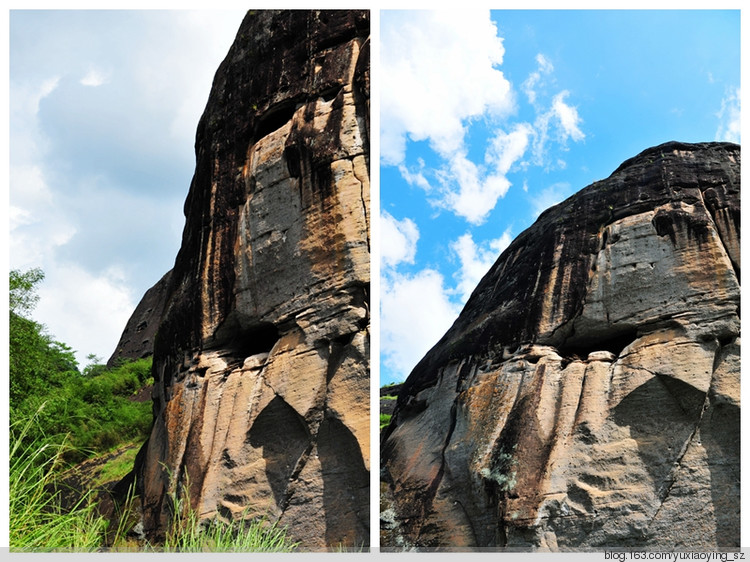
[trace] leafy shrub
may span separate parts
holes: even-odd
[[[59,373],[54,377],[54,382],[45,393],[31,394],[11,411],[11,418],[26,418],[35,414],[37,421],[25,438],[27,442],[44,440],[50,437],[67,435],[72,447],[63,453],[63,458],[70,462],[78,462],[94,454],[103,452],[124,442],[135,440],[145,440],[150,430],[152,415],[150,402],[135,402],[130,399],[134,392],[150,381],[151,359],[147,358],[125,364],[85,378],[77,372]],[[45,403],[45,408],[36,414],[41,403]]]

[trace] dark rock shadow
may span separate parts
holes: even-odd
[[[613,419],[620,426],[628,426],[632,437],[637,443],[640,457],[654,483],[656,496],[664,495],[671,483],[670,476],[673,465],[678,459],[683,446],[693,433],[700,418],[700,413],[706,394],[681,381],[670,377],[657,375],[632,391],[614,408]]]
[[[711,405],[703,417],[701,425],[701,436],[702,444],[706,451],[711,478],[711,489],[716,525],[716,537],[718,546],[722,548],[740,548],[740,408],[731,404],[720,403]]]
[[[288,483],[300,459],[310,444],[311,440],[306,424],[299,414],[280,397],[276,396],[261,412],[256,419],[247,435],[247,440],[254,448],[262,448],[262,454],[266,464],[265,471],[276,503],[281,509],[285,508]]]
[[[739,546],[739,453],[739,408],[729,404],[710,404],[701,417],[706,395],[694,387],[677,379],[657,375],[631,392],[614,409],[613,419],[619,426],[629,426],[631,435],[637,441],[639,454],[654,483],[656,495],[664,500],[673,482],[671,472],[675,462],[681,461],[680,454],[684,445],[698,428],[697,435],[706,451],[711,479],[711,492],[716,520],[716,538],[721,547]]]
[[[341,546],[352,547],[369,546],[369,472],[366,468],[357,440],[345,425],[336,419],[326,418],[320,426],[317,445],[324,487],[323,503],[326,520],[326,543],[334,548]]]

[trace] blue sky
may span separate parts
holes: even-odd
[[[381,234],[380,343],[381,383],[404,380],[412,368],[453,322],[474,287],[511,240],[532,224],[540,212],[595,181],[609,176],[623,161],[646,148],[670,140],[693,142],[723,140],[739,142],[740,68],[740,11],[475,11],[454,12],[384,12],[381,16],[381,154],[380,165]]]
[[[89,353],[106,360],[113,351],[126,322],[145,291],[172,267],[180,244],[184,220],[182,209],[195,165],[194,148],[195,131],[209,93],[214,74],[229,48],[245,13],[244,9],[224,11],[11,11],[9,19],[9,129],[10,147],[9,266],[24,270],[39,266],[46,272],[34,318],[48,327],[48,332],[75,349],[82,368],[87,362]]]
[[[470,11],[455,12],[381,12],[381,60],[374,59],[373,90],[381,110],[381,222],[372,231],[381,233],[380,344],[382,381],[401,380],[450,325],[477,282],[506,245],[544,209],[595,180],[608,176],[622,161],[649,146],[667,141],[739,140],[739,11],[701,12]],[[216,69],[227,52],[245,11],[242,5],[238,11],[11,11],[9,21],[9,267],[42,267],[46,273],[34,317],[75,350],[83,367],[90,352],[106,360],[141,295],[174,264],[184,222],[182,209],[194,167],[194,135]],[[372,206],[377,214],[378,186],[374,186]]]

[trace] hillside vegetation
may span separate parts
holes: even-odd
[[[13,551],[85,551],[134,549],[152,551],[253,550],[289,550],[295,546],[287,541],[284,531],[261,520],[242,525],[217,521],[202,527],[196,515],[186,507],[176,514],[165,544],[153,545],[129,537],[130,528],[138,521],[137,502],[132,495],[112,507],[112,498],[106,494],[107,485],[117,481],[131,470],[136,449],[148,437],[152,420],[151,403],[147,390],[153,382],[150,357],[108,368],[91,355],[92,364],[80,369],[72,349],[49,334],[44,326],[30,318],[38,299],[36,288],[44,277],[42,270],[34,269],[26,272],[10,271],[9,358],[9,390],[10,444],[9,448],[10,546]],[[186,498],[172,498],[176,505],[190,506]],[[102,509],[103,500],[109,506]]]

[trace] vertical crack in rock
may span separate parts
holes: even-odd
[[[381,437],[381,470],[392,510],[387,534],[417,548],[454,546],[541,550],[623,547],[645,550],[710,550],[739,547],[739,238],[740,147],[731,143],[669,143],[648,149],[623,163],[606,180],[598,181],[545,212],[504,251],[477,286],[455,323],[411,372],[399,395],[390,426]]]

